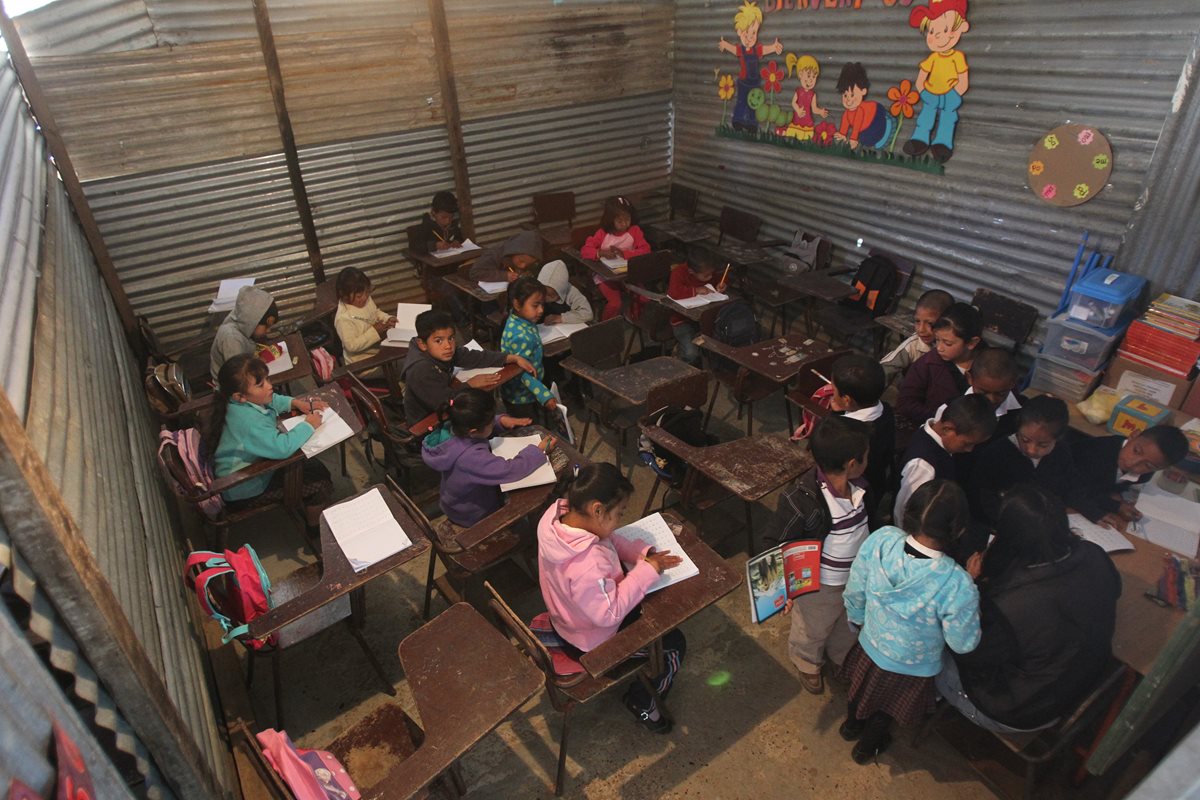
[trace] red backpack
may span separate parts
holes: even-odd
[[[188,556],[183,579],[195,592],[203,610],[224,629],[223,645],[238,637],[248,647],[256,650],[277,644],[274,633],[263,641],[246,636],[250,622],[271,609],[270,581],[253,548],[248,544],[235,551],[227,550],[223,553],[212,551],[195,551]]]

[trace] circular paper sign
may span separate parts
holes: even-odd
[[[1092,127],[1069,124],[1057,127],[1038,140],[1030,152],[1027,172],[1030,189],[1041,199],[1053,205],[1065,207],[1078,205],[1092,199],[1105,187],[1111,174],[1113,157],[1110,144],[1104,135]]]

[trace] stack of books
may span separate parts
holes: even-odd
[[[1155,299],[1146,313],[1131,323],[1118,354],[1141,365],[1148,366],[1179,378],[1190,378],[1200,364],[1200,303],[1165,293]]]

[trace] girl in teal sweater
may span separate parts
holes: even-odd
[[[543,346],[536,322],[543,314],[546,291],[536,278],[524,276],[512,281],[507,292],[508,315],[499,346],[502,352],[522,357],[532,364],[536,374],[524,373],[502,385],[501,392],[508,413],[514,416],[530,418],[545,424],[558,421],[546,417],[542,410],[556,411],[557,403],[544,382]]]
[[[209,428],[210,436],[220,436],[214,455],[214,473],[219,479],[263,459],[282,459],[291,456],[310,438],[321,422],[319,411],[327,407],[327,403],[275,394],[266,364],[258,358],[248,355],[236,355],[224,363],[218,374],[218,389]],[[274,470],[244,481],[222,492],[223,499],[232,506],[252,507],[280,501],[283,497],[283,470]],[[329,472],[320,462],[307,458],[303,463],[303,496],[309,528],[316,528],[322,510],[327,505],[332,486]],[[304,421],[289,431],[281,432],[277,427],[278,416],[294,410],[304,414]]]

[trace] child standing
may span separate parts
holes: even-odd
[[[915,332],[879,361],[889,380],[898,373],[904,373],[909,366],[932,349],[934,342],[933,326],[954,302],[953,297],[947,292],[940,290],[931,290],[924,293],[918,298],[913,314]]]
[[[371,296],[372,284],[368,276],[362,271],[353,267],[346,267],[338,274],[336,285],[339,301],[334,322],[336,331],[343,347],[343,358],[347,365],[370,357],[377,353],[380,342],[386,335],[387,330],[396,324],[397,319],[378,309]]]
[[[886,384],[885,374],[881,366],[871,358],[861,354],[851,354],[838,359],[832,366],[830,379],[833,389],[829,407],[834,413],[869,424],[871,460],[864,475],[871,488],[874,502],[869,509],[874,527],[877,509],[874,504],[884,495],[894,489],[893,483],[896,427],[894,413],[889,405],[881,400]]]
[[[227,315],[217,330],[210,351],[210,373],[214,382],[219,382],[219,372],[225,362],[236,355],[254,355],[257,345],[256,340],[263,339],[271,327],[278,321],[279,313],[273,298],[268,292],[253,286],[242,286],[238,293],[233,310]]]
[[[556,633],[564,640],[566,653],[576,659],[611,638],[621,627],[637,618],[641,601],[662,571],[682,562],[678,556],[613,536],[627,507],[634,487],[612,463],[593,463],[581,468],[564,500],[560,500],[547,510],[538,524],[539,584]],[[651,694],[636,680],[623,697],[626,707],[652,732],[665,734],[671,730],[671,721],[660,713]],[[672,630],[663,637],[665,672],[651,680],[660,697],[665,698],[680,667],[687,643],[679,630]],[[635,564],[626,574],[621,562]]]
[[[792,616],[787,650],[805,691],[820,695],[824,690],[822,670],[826,657],[840,667],[856,638],[847,626],[842,595],[852,563],[869,532],[867,496],[870,488],[862,478],[868,463],[870,432],[868,424],[840,416],[829,416],[820,422],[808,442],[815,465],[786,489],[780,499],[773,530],[779,541],[821,540],[820,591],[799,596],[784,608]]]
[[[507,409],[512,413],[546,421],[541,409],[556,411],[557,402],[543,381],[544,376],[543,347],[536,323],[544,314],[545,289],[536,278],[524,276],[512,282],[507,293],[508,316],[501,338],[501,351],[514,357],[521,358],[532,366],[532,371],[523,373],[518,380],[509,381],[500,388]]]
[[[688,252],[688,261],[673,266],[670,276],[667,295],[673,299],[684,299],[713,292],[710,285],[716,274],[718,259],[712,250],[704,246],[691,246]],[[692,342],[699,332],[698,325],[680,314],[674,314],[671,319],[672,328],[677,344],[676,356],[687,363],[698,366],[700,360],[700,348]],[[716,290],[724,290],[723,282]]]
[[[1120,494],[1130,487],[1148,482],[1154,473],[1177,464],[1188,455],[1188,439],[1179,428],[1171,426],[1154,426],[1123,440],[1121,436],[1089,437],[1075,443],[1072,449],[1079,476],[1079,494],[1073,500],[1077,509],[1091,520],[1105,527],[1125,528],[1128,523],[1142,517],[1134,505],[1120,498]]]
[[[792,100],[793,118],[784,135],[802,141],[808,141],[813,138],[815,126],[815,117],[827,118],[829,111],[818,105],[815,89],[820,70],[819,63],[812,55],[804,55],[797,58],[790,53],[787,58],[789,73],[794,65],[799,84]]]
[[[850,572],[844,595],[848,620],[861,628],[856,646],[849,652],[841,674],[849,682],[847,718],[838,731],[847,742],[857,740],[851,754],[856,763],[864,764],[888,748],[892,721],[908,726],[917,723],[934,707],[934,678],[941,669],[944,645],[957,653],[971,652],[980,642],[979,597],[971,575],[943,552],[964,532],[969,518],[966,498],[961,489],[949,481],[937,480],[925,484],[914,494],[903,521],[904,530],[889,525],[873,533],[861,547]],[[977,576],[982,557],[975,557],[970,564]]]
[[[263,459],[284,459],[294,454],[313,434],[323,420],[317,412],[327,408],[327,403],[275,394],[264,362],[250,355],[238,354],[226,361],[219,370],[217,391],[208,430],[208,439],[219,438],[214,452],[214,476],[221,478]],[[244,481],[222,492],[222,498],[232,505],[251,507],[277,502],[283,498],[285,470],[275,470]],[[331,476],[325,466],[315,459],[304,459],[303,463],[303,482],[302,495],[310,533],[317,527],[320,514],[329,501],[332,488]],[[296,410],[304,415],[304,421],[288,432],[280,432],[276,426],[278,416]]]
[[[988,440],[995,428],[996,420],[988,401],[980,395],[965,395],[952,400],[938,419],[929,419],[914,436],[905,455],[894,509],[893,520],[904,520],[905,509],[911,497],[920,486],[934,479],[956,480],[956,454],[968,453],[978,445]]]
[[[982,342],[982,324],[979,311],[967,303],[954,303],[933,326],[935,343],[934,349],[913,363],[900,387],[895,409],[898,415],[917,425],[932,417],[940,406],[955,397],[964,394],[970,386],[966,375]]]
[[[582,258],[595,260],[601,258],[629,258],[651,252],[651,247],[646,241],[640,227],[633,224],[634,207],[628,199],[622,196],[613,196],[605,200],[599,229],[585,241],[580,251]],[[622,288],[619,282],[603,280],[599,275],[593,275],[593,280],[606,302],[601,314],[601,322],[613,318],[621,311]]]
[[[446,424],[426,436],[422,444],[422,457],[427,466],[441,473],[440,506],[450,522],[463,528],[469,528],[502,506],[499,484],[520,480],[533,472],[545,461],[544,454],[553,441],[544,435],[539,444],[526,446],[511,460],[492,454],[488,439],[506,430],[531,424],[531,419],[495,414],[495,397],[490,393],[471,388],[460,390],[443,408],[441,416],[449,418]]]

